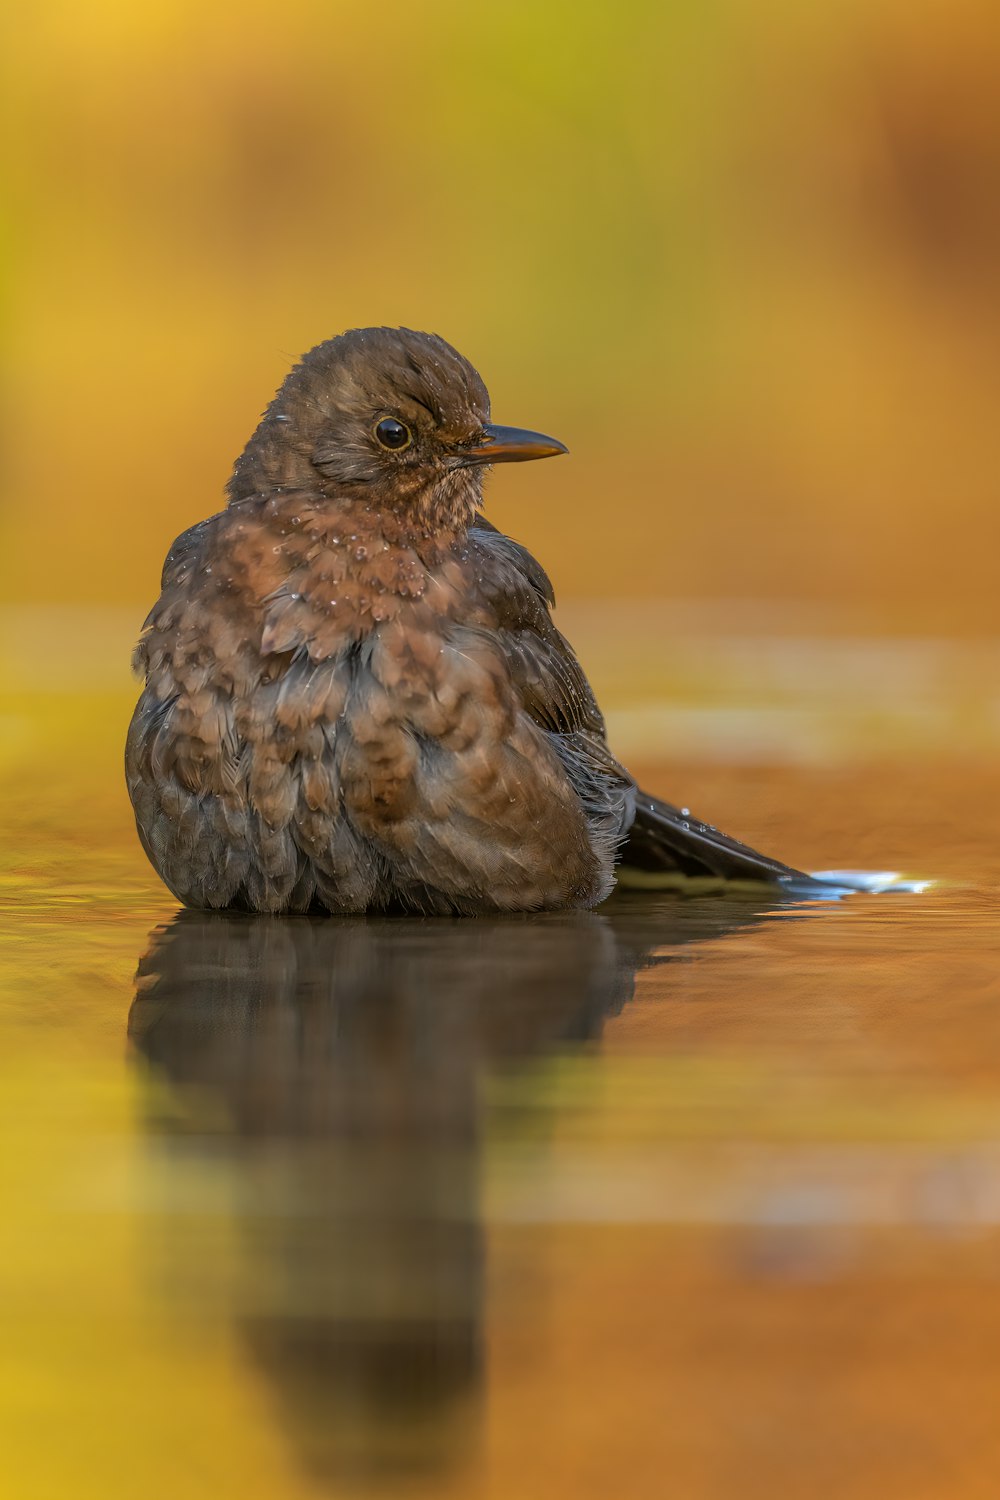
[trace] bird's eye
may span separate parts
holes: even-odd
[[[396,419],[388,417],[380,420],[374,427],[374,435],[379,444],[386,449],[399,452],[409,446],[412,440],[412,435],[408,427]]]

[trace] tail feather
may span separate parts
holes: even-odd
[[[807,881],[809,877],[792,867],[761,854],[689,813],[640,791],[637,795],[635,818],[621,851],[618,875],[621,886],[641,888],[668,888],[675,886],[710,888],[723,883],[783,884],[789,881]]]
[[[895,871],[829,870],[808,874],[761,854],[697,818],[640,790],[637,794],[635,818],[621,850],[618,877],[619,887],[662,891],[676,889],[691,895],[717,891],[734,891],[742,885],[779,887],[785,900],[836,900],[854,893],[921,893],[934,885],[933,881],[905,878]]]

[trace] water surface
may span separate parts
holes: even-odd
[[[1000,776],[984,759],[815,766],[650,765],[649,784],[805,866],[892,865],[939,881],[923,894],[808,904],[618,895],[597,912],[482,921],[259,919],[181,915],[140,857],[116,775],[125,699],[111,695],[15,711],[32,753],[11,749],[1,878],[6,900],[0,1017],[0,1452],[16,1500],[245,1496],[644,1497],[995,1495],[1000,1475],[1000,1001],[998,919]]]

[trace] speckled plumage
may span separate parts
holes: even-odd
[[[135,661],[145,680],[125,749],[127,781],[143,846],[166,885],[188,906],[281,912],[407,909],[431,914],[592,907],[609,893],[623,840],[646,870],[773,879],[792,873],[642,794],[608,750],[601,716],[578,662],[550,619],[551,585],[531,554],[480,519],[482,464],[506,454],[489,423],[489,397],[475,370],[441,339],[404,330],[371,329],[320,344],[290,373],[234,469],[228,508],[182,534],[167,556],[159,599],[147,620]],[[382,451],[372,429],[387,415],[405,424],[412,438],[404,453]]]

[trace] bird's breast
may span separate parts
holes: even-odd
[[[376,626],[359,659],[345,705],[339,743],[340,782],[346,810],[360,827],[375,833],[378,824],[408,818],[419,806],[431,817],[447,816],[447,799],[457,791],[457,780],[474,782],[490,774],[491,752],[509,736],[515,712],[505,671],[496,650],[480,632],[447,620],[430,620],[426,608]]]

